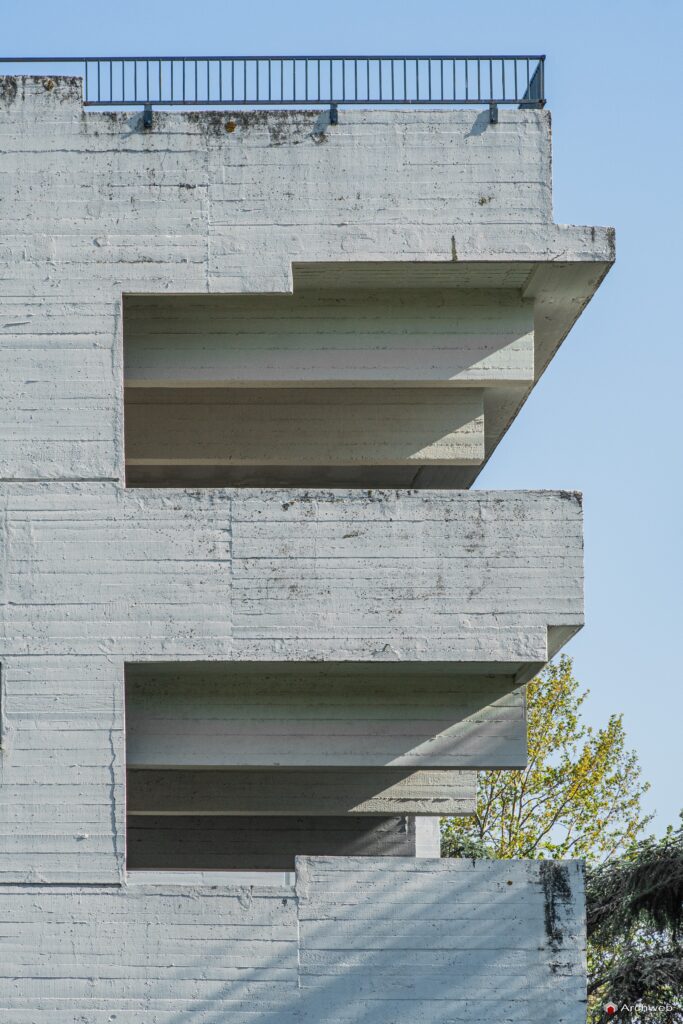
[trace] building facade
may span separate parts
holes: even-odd
[[[544,109],[379,110],[301,111],[103,111],[84,108],[80,79],[29,76],[0,78],[0,681],[0,1020],[9,1024],[218,1024],[468,1024],[495,1019],[524,1024],[585,1021],[585,929],[581,863],[440,861],[438,816],[472,813],[477,769],[523,767],[526,756],[524,685],[582,625],[582,508],[575,492],[495,492],[470,488],[614,259],[609,229],[555,225],[552,218],[550,120]]]

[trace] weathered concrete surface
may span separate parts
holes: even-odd
[[[546,1024],[549,1005],[558,1024],[582,1024],[585,1020],[585,922],[581,863],[434,861],[409,858],[298,858],[296,887],[180,887],[172,885],[91,888],[15,886],[0,888],[3,954],[0,964],[0,1006],[11,1024],[106,1022],[115,1013],[117,1024],[213,1024],[217,1019],[232,1024],[394,1024],[397,1020],[436,1024],[483,1024],[494,1019],[517,1024]]]
[[[3,605],[0,614],[0,639],[5,655],[114,655],[130,661],[173,659],[263,661],[446,661],[506,672],[546,661],[548,626],[577,630],[583,622],[581,497],[574,492],[408,492],[224,490],[218,491],[122,490],[114,485],[55,483],[49,486],[23,483],[1,488]]]
[[[111,484],[16,484],[1,491],[2,531],[0,641],[3,658],[4,747],[0,756],[0,874],[7,880],[105,882],[119,879],[124,857],[124,663],[195,660],[291,661],[384,663],[405,678],[439,660],[459,671],[517,675],[517,684],[547,659],[549,627],[566,638],[582,624],[581,504],[574,494],[458,492],[415,493],[208,491],[124,491]]]
[[[0,581],[1,735],[0,768],[0,1009],[14,1024],[132,1022],[214,1024],[215,1020],[277,1024],[393,1024],[398,1019],[448,1024],[504,1018],[516,1024],[554,1019],[571,1024],[584,1019],[580,872],[576,866],[450,863],[399,857],[301,861],[296,892],[119,886],[125,879],[124,670],[129,663],[206,661],[383,663],[413,672],[436,662],[521,683],[582,623],[581,499],[575,494],[377,492],[380,475],[363,491],[125,491],[124,382],[124,298],[269,296],[311,307],[334,291],[347,329],[362,332],[369,379],[393,374],[407,384],[483,388],[485,460],[613,261],[613,238],[607,230],[552,224],[549,114],[541,111],[502,111],[498,126],[477,111],[346,112],[333,130],[311,112],[230,114],[238,129],[228,135],[223,113],[154,115],[154,131],[143,132],[138,113],[86,113],[75,80],[0,79]],[[424,358],[395,358],[406,341],[389,310],[411,291],[421,314],[409,329],[410,344],[424,340]],[[331,333],[318,330],[309,373],[342,374],[354,356],[340,357]],[[434,821],[415,822],[415,855],[434,850]],[[374,326],[356,289],[380,293],[383,322]],[[479,306],[472,332],[473,293],[499,293],[493,319]],[[423,465],[416,486],[445,486],[438,467]],[[469,486],[482,461],[451,475],[448,486]],[[282,364],[266,371],[264,385],[284,383]],[[202,373],[228,373],[209,351]],[[445,293],[444,317],[426,315],[427,307]],[[248,359],[232,369],[240,386],[251,371]],[[186,342],[172,350],[186,372]],[[448,342],[434,342],[448,320]],[[383,329],[392,341],[381,357]]]
[[[4,227],[0,247],[0,375],[5,382],[0,398],[0,479],[123,479],[121,300],[123,294],[291,293],[293,287],[345,289],[359,274],[363,288],[373,287],[375,271],[384,287],[405,287],[395,268],[409,268],[409,287],[514,288],[518,302],[534,304],[534,372],[538,376],[613,260],[613,239],[607,229],[557,226],[552,223],[549,113],[535,110],[501,110],[499,125],[489,126],[487,111],[345,111],[338,126],[322,130],[317,112],[232,113],[238,129],[228,135],[223,113],[156,114],[154,131],[143,131],[138,112],[116,114],[83,111],[79,86],[69,79],[5,79],[0,117],[0,215]],[[525,398],[530,382],[501,389],[487,417],[487,458]],[[479,469],[474,466],[461,480],[470,484]]]

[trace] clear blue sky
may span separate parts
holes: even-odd
[[[637,751],[652,788],[648,801],[658,830],[675,821],[683,801],[683,695],[680,656],[683,604],[681,442],[683,347],[680,304],[683,189],[683,88],[680,70],[683,6],[680,0],[545,0],[466,2],[455,0],[346,0],[341,4],[269,1],[248,3],[111,0],[107,3],[35,1],[3,6],[3,52],[24,55],[105,55],[224,53],[547,53],[547,92],[553,117],[555,218],[557,222],[616,226],[618,262],[561,350],[478,482],[488,488],[576,488],[585,494],[587,626],[568,647],[579,679],[592,690],[586,717],[597,726],[616,710],[624,713],[629,742]]]

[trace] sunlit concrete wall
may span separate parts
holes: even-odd
[[[424,1024],[484,1024],[497,1019],[516,1024],[585,1023],[585,924],[582,865],[578,862],[489,862],[416,860],[411,858],[298,858],[295,887],[184,887],[175,885],[111,887],[0,887],[0,914],[3,956],[0,960],[0,1007],[11,1024],[95,1022],[178,1024],[392,1024],[408,1021]]]

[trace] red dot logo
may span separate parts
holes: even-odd
[[[608,1016],[611,1017],[616,1014],[617,1010],[616,1004],[612,1002],[605,1003],[604,1009]]]

